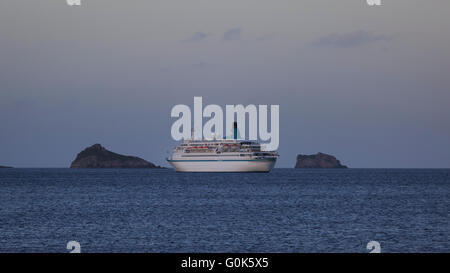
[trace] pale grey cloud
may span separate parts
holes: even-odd
[[[197,42],[201,41],[205,39],[209,36],[211,35],[203,32],[197,32],[195,33],[189,38],[183,41],[188,42]]]
[[[272,34],[268,34],[263,36],[261,36],[257,38],[256,37],[256,41],[265,41],[273,39],[276,36],[273,33]]]
[[[234,29],[230,29],[224,33],[222,40],[227,41],[233,41],[240,40],[241,38],[242,29],[240,28],[232,28]]]
[[[382,35],[376,34],[368,31],[360,30],[352,32],[344,33],[332,33],[321,37],[315,40],[312,44],[319,47],[327,47],[344,48],[355,47],[381,41],[387,41],[392,39],[386,35]]]

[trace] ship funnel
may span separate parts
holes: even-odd
[[[236,140],[238,137],[238,133],[237,122],[234,122],[233,127],[234,139]]]

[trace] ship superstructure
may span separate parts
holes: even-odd
[[[167,159],[177,172],[269,172],[274,166],[279,155],[276,151],[263,151],[259,143],[253,141],[237,140],[237,129],[235,124],[233,139],[192,140],[186,140],[174,149],[171,157]]]

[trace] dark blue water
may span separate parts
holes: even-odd
[[[351,169],[347,170],[311,170],[277,169],[268,174],[189,174],[176,173],[171,170],[142,170],[120,169],[93,170],[54,169],[2,169],[0,173],[0,252],[66,252],[66,242],[73,240],[80,242],[82,252],[368,252],[365,245],[373,239],[381,243],[381,252],[450,252],[450,227],[449,223],[450,197],[450,170]]]

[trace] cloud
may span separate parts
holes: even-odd
[[[224,41],[233,41],[240,40],[241,38],[242,29],[240,28],[233,28],[235,29],[231,29],[225,32],[222,39]]]
[[[257,38],[256,37],[256,41],[265,41],[273,39],[275,35],[273,34],[269,34],[267,35],[261,36]]]
[[[206,33],[201,32],[197,32],[195,33],[189,38],[183,41],[188,42],[197,42],[201,41],[205,39],[209,36],[211,35]]]
[[[361,46],[372,43],[380,41],[387,41],[391,39],[387,36],[381,35],[377,35],[371,32],[360,30],[354,32],[338,34],[340,33],[333,33],[319,38],[312,43],[314,46],[323,47],[345,48]]]

